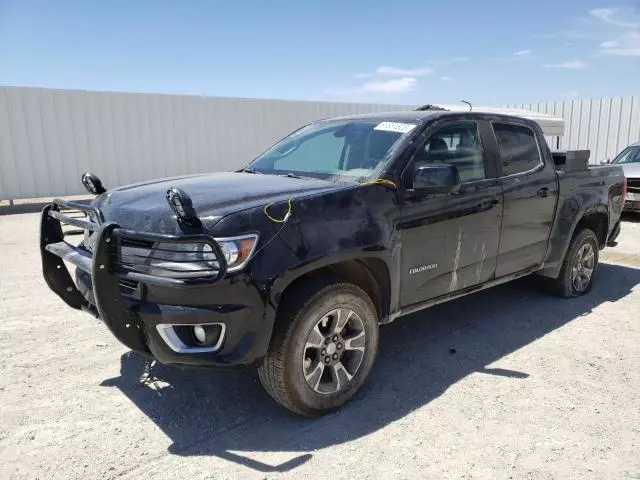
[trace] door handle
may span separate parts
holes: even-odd
[[[548,197],[549,193],[549,188],[547,187],[543,187],[538,190],[536,194],[537,194],[538,197]]]

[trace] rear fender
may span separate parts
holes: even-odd
[[[607,218],[607,234],[609,227],[609,214],[608,207],[600,202],[598,198],[592,197],[591,202],[580,205],[579,197],[574,197],[566,200],[560,208],[557,219],[551,234],[547,256],[539,274],[546,277],[557,278],[560,272],[567,250],[579,224],[584,218],[594,214],[604,214]]]

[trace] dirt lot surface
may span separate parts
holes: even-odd
[[[595,287],[588,296],[568,301],[546,295],[531,278],[509,284],[400,320],[382,329],[379,356],[370,381],[352,403],[338,413],[316,420],[299,419],[279,407],[263,392],[252,370],[230,371],[184,370],[157,365],[149,378],[143,378],[144,362],[117,342],[97,319],[68,308],[46,287],[40,272],[40,259],[37,244],[38,214],[0,215],[0,479],[281,478],[480,478],[497,479],[640,478],[640,223],[625,221],[618,247],[604,252]]]

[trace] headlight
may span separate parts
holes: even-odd
[[[244,267],[254,253],[258,240],[258,234],[251,234],[230,238],[218,238],[216,239],[227,262],[227,271],[237,271]]]
[[[217,276],[220,269],[218,260],[211,246],[206,243],[157,243],[151,249],[133,244],[121,245],[120,250],[120,265],[126,269],[150,275],[180,279],[210,277]],[[250,234],[236,237],[216,239],[222,253],[225,257],[227,265],[227,271],[233,272],[243,268],[252,256],[258,241],[258,234]]]
[[[159,243],[153,248],[147,266],[149,275],[155,275],[176,278],[188,278],[214,276],[218,273],[220,266],[215,254],[211,246],[204,243]]]

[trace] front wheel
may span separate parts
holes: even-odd
[[[575,234],[573,239],[565,256],[559,277],[555,280],[557,293],[566,298],[576,297],[587,293],[591,288],[598,264],[598,258],[599,250],[597,237],[592,230],[585,228]]]
[[[290,295],[278,316],[273,338],[267,355],[258,369],[260,379],[267,392],[279,403],[295,413],[307,416],[320,416],[340,408],[359,390],[370,372],[377,352],[378,340],[378,318],[371,300],[364,291],[355,285],[320,280],[303,285]]]

